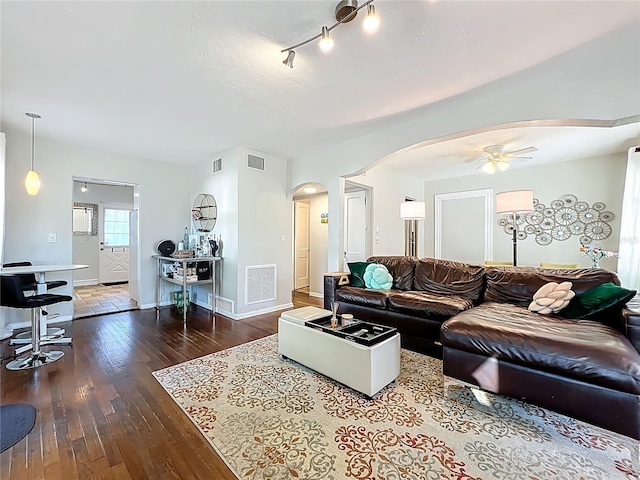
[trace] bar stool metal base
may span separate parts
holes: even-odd
[[[32,353],[26,357],[14,360],[10,362],[6,365],[6,369],[14,371],[25,370],[42,366],[52,363],[63,357],[64,352],[60,351],[43,352],[41,351],[36,353]]]
[[[17,345],[32,344],[32,332],[28,331],[17,334],[17,335],[9,341],[10,346]],[[46,335],[41,336],[41,341],[52,340],[61,337],[65,334],[65,329],[55,327],[51,327],[47,328]]]

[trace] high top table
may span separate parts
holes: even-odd
[[[56,264],[54,265],[37,265],[14,267],[6,267],[0,268],[0,275],[35,274],[37,279],[37,288],[36,293],[39,294],[47,293],[47,287],[45,279],[45,274],[49,272],[54,272],[76,270],[88,268],[90,265],[76,264]],[[47,316],[40,313],[40,329],[42,342],[58,339],[65,333],[64,329],[56,328],[47,328]],[[10,344],[31,344],[31,332],[24,332],[11,341]],[[59,342],[69,344],[71,339],[67,341]]]

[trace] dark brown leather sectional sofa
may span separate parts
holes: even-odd
[[[339,302],[339,313],[351,313],[362,320],[395,326],[404,337],[419,338],[427,343],[441,341],[444,374],[493,392],[524,400],[640,440],[640,304],[628,304],[630,308],[604,311],[597,318],[573,320],[554,315],[542,315],[526,310],[534,294],[542,285],[552,281],[571,281],[575,292],[580,294],[597,285],[608,282],[619,283],[616,273],[601,269],[553,270],[528,267],[486,267],[427,258],[403,257],[373,257],[368,260],[384,264],[395,280],[390,291],[368,290],[347,285],[339,286],[337,277],[325,276],[324,304],[327,309],[333,301]]]

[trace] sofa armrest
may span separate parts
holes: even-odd
[[[622,315],[625,327],[625,334],[635,348],[640,352],[640,295],[636,295],[626,306],[622,311]]]
[[[342,274],[338,273],[334,274],[330,273],[324,275],[324,309],[331,310],[331,305],[334,301],[335,295],[335,290],[339,288],[339,284]]]

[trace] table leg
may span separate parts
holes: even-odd
[[[183,323],[187,324],[186,323],[187,311],[187,270],[186,264],[184,264],[183,271]]]
[[[214,259],[211,263],[212,288],[212,313],[215,318],[216,312],[216,303],[217,305],[216,298],[216,263]]]

